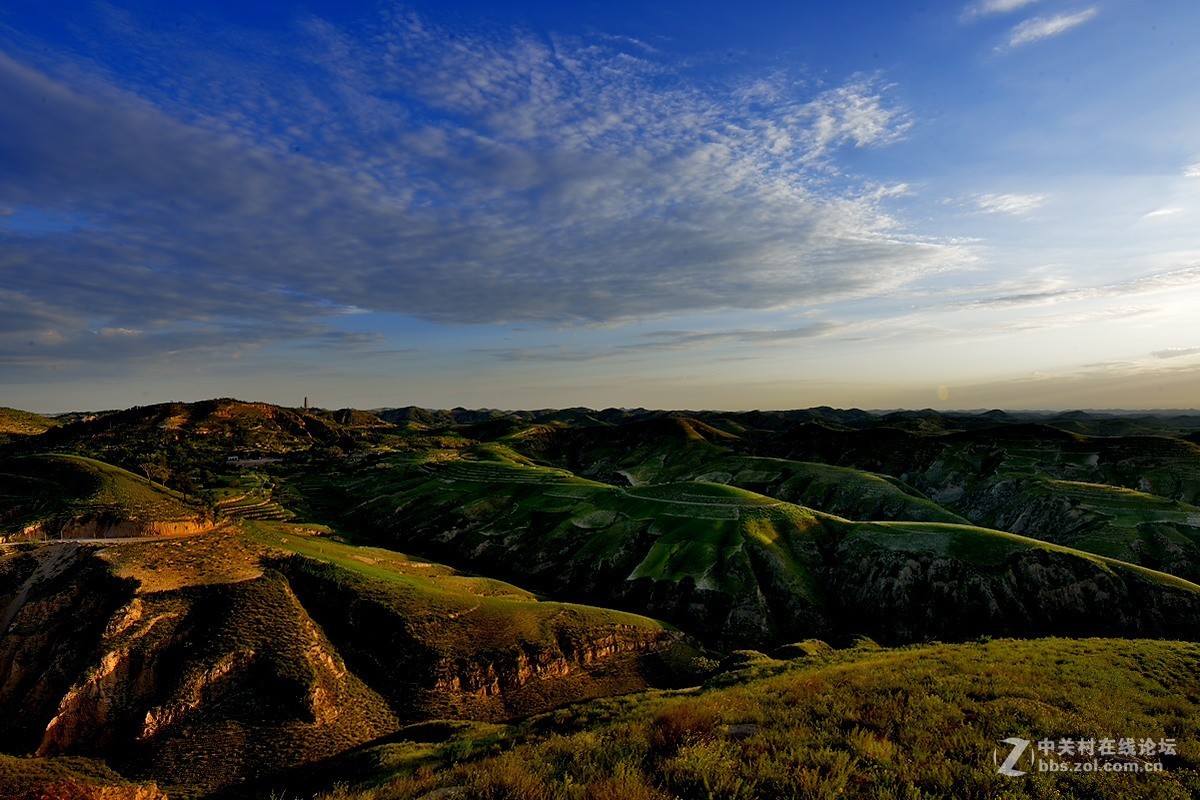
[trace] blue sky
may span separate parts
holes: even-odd
[[[230,395],[295,405],[306,395],[322,406],[397,406],[774,408],[814,406],[982,408],[1152,408],[1200,406],[1200,55],[1200,6],[1190,2],[986,0],[970,3],[188,3],[15,3],[0,10],[0,405],[56,411]]]

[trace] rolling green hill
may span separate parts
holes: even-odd
[[[755,442],[753,449],[799,458],[816,458],[898,477],[940,506],[976,524],[998,528],[1167,571],[1190,580],[1200,580],[1200,505],[1200,447],[1181,438],[1140,436],[1110,438],[1079,435],[1045,425],[1013,425],[946,435],[925,436],[907,431],[885,429],[844,431],[807,423],[769,441]],[[893,518],[915,518],[910,513]]]
[[[148,535],[189,532],[212,526],[202,509],[171,490],[120,468],[91,459],[66,454],[22,457],[0,461],[0,537],[18,537],[23,535],[77,538]]]
[[[27,436],[43,433],[57,424],[55,420],[41,415],[6,407],[0,407],[0,436],[10,435]]]
[[[855,519],[904,519],[967,523],[965,519],[943,508],[895,478],[852,468],[752,455],[740,452],[750,445],[738,437],[694,420],[676,417],[601,429],[585,428],[576,430],[533,428],[508,438],[514,447],[535,457],[547,459],[586,476],[622,486],[689,481],[725,483],[828,513]]]
[[[1200,631],[1200,586],[1143,568],[1044,541],[958,523],[915,521],[855,522],[725,484],[693,482],[617,487],[519,461],[473,461],[444,453],[430,461],[391,460],[350,473],[340,490],[358,500],[348,519],[376,540],[470,569],[522,580],[559,598],[648,612],[683,627],[717,648],[769,646],[794,639],[864,633],[889,641],[968,637],[981,634],[1042,635],[1078,630],[1091,633],[1193,637]]]
[[[324,411],[219,400],[65,417],[66,424],[0,446],[0,533],[109,537],[105,542],[28,542],[0,547],[0,782],[47,783],[72,800],[161,800],[153,781],[173,799],[292,798],[328,789],[328,800],[452,797],[587,798],[800,797],[1189,797],[1199,792],[1200,656],[1200,447],[1188,440],[1195,417],[837,411],[717,413],[612,409]],[[1005,737],[1118,737],[1169,736],[1181,743],[1163,775],[1002,778],[991,758]],[[215,529],[197,502],[94,455],[183,487],[224,515]]]

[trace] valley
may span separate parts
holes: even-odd
[[[996,797],[1187,797],[1200,786],[1200,584],[1200,416],[878,413],[826,410],[734,413],[567,409],[523,412],[293,409],[226,399],[43,418],[6,409],[0,422],[0,797],[134,799],[314,796],[376,800],[410,797]],[[1167,775],[1008,779],[988,761],[1000,738],[1124,734],[1176,739]]]

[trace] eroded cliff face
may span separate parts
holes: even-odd
[[[0,534],[0,543],[11,542],[57,540],[154,538],[184,536],[202,533],[213,530],[216,524],[210,519],[205,517],[175,520],[139,520],[104,514],[86,514],[63,520],[51,520],[35,523],[7,534]]]
[[[57,537],[63,539],[172,537],[202,533],[214,529],[214,524],[211,519],[200,517],[188,520],[138,520],[132,519],[108,520],[101,516],[78,517],[67,522],[60,530]]]
[[[392,731],[399,724],[384,702],[352,673],[278,573],[243,581],[137,594],[137,581],[113,578],[110,564],[95,555],[96,547],[65,543],[41,546],[27,553],[5,553],[0,566],[0,747],[13,754],[84,755],[103,758],[129,775],[212,787],[237,782],[333,753]],[[110,791],[113,798],[138,797],[125,787]],[[89,786],[79,797],[110,797]],[[63,784],[64,797],[77,789]]]
[[[576,611],[565,610],[544,629],[498,644],[472,640],[469,614],[457,626],[449,619],[439,624],[416,620],[383,596],[370,596],[338,582],[308,559],[292,558],[277,565],[354,671],[382,694],[400,717],[445,716],[497,721],[618,690],[629,691],[645,688],[649,683],[642,658],[681,642],[683,634],[656,627],[580,620]]]
[[[101,758],[135,780],[162,780],[210,789],[240,783],[330,755],[397,730],[402,720],[435,716],[498,720],[604,694],[646,688],[642,658],[678,641],[682,635],[653,626],[597,621],[578,609],[555,610],[547,626],[532,625],[526,635],[475,644],[471,618],[430,620],[414,609],[304,568],[305,558],[268,560],[254,577],[148,591],[137,580],[113,577],[114,548],[163,548],[152,543],[100,546],[60,542],[0,556],[0,706],[2,749],[8,753]],[[151,800],[153,787],[121,787],[111,800]],[[83,795],[64,783],[64,797],[110,797],[91,786]]]
[[[482,652],[463,657],[438,659],[433,666],[433,685],[423,691],[429,706],[457,710],[459,715],[484,719],[499,719],[544,710],[558,703],[548,699],[567,695],[571,700],[597,695],[595,671],[614,673],[624,668],[636,674],[638,657],[663,649],[678,639],[676,635],[628,625],[616,625],[593,631],[576,631],[558,636],[551,641],[518,644],[510,647]]]
[[[135,584],[112,576],[107,565],[82,546],[67,544],[44,547],[26,554],[6,554],[0,561],[0,721],[0,749],[10,752],[30,752],[36,749],[47,724],[55,715],[62,697],[103,651],[104,632],[111,617],[134,596]]]

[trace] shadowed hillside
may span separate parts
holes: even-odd
[[[28,538],[111,538],[192,533],[211,528],[213,523],[204,510],[176,493],[146,479],[105,463],[77,456],[49,455],[16,458],[0,462],[0,540]]]

